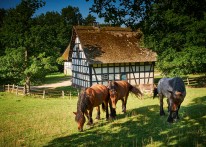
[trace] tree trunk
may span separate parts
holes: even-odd
[[[30,92],[30,77],[27,72],[25,82],[25,94],[31,93]],[[25,70],[27,68],[28,64],[28,51],[29,50],[25,49]]]

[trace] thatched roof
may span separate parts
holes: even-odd
[[[151,51],[151,50],[145,48],[141,48],[139,43],[140,41],[141,35],[140,31],[132,32],[132,30],[128,28],[112,27],[101,27],[101,28],[90,26],[76,26],[73,30],[73,35],[77,35],[79,38],[84,51],[88,61],[92,64],[93,63],[117,63],[138,62],[151,62],[156,61],[156,53]],[[69,43],[71,44],[70,53],[74,45],[73,43]]]
[[[68,61],[69,57],[68,59],[69,55],[70,47],[70,43],[64,52],[61,57],[62,57],[63,60]]]

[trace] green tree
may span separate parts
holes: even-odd
[[[151,13],[149,17],[145,18],[144,22],[141,23],[141,26],[144,33],[145,43],[149,48],[153,48],[158,54],[158,67],[164,74],[169,75],[184,75],[192,73],[197,73],[206,72],[206,59],[205,61],[206,50],[205,46],[206,28],[204,27],[206,24],[206,14],[204,9],[206,2],[200,1],[192,1],[188,0],[183,2],[181,1],[163,1],[152,5]]]
[[[157,65],[160,70],[167,75],[179,75],[193,73],[206,72],[206,62],[205,58],[206,52],[205,46],[206,30],[205,26],[206,24],[206,1],[202,0],[197,1],[191,0],[182,1],[174,0],[161,0],[163,1],[155,0],[113,0],[95,0],[94,4],[91,8],[91,11],[98,14],[100,17],[104,17],[106,21],[111,23],[129,26],[134,29],[139,28],[143,31],[144,36],[144,40],[145,46],[150,48],[157,52],[158,56],[158,63]]]
[[[1,56],[1,81],[6,83],[9,78],[11,82],[15,82],[17,83],[22,82],[25,86],[27,91],[29,92],[31,79],[39,78],[44,77],[48,70],[51,71],[57,68],[53,66],[54,58],[51,56],[45,56],[45,53],[49,53],[42,47],[46,46],[41,46],[42,42],[35,42],[39,36],[35,36],[39,26],[34,26],[33,15],[37,9],[41,7],[45,4],[43,1],[33,0],[23,0],[16,8],[7,10],[6,15],[3,20],[3,23],[1,29],[1,37],[2,49],[5,52]],[[47,68],[50,67],[50,69]]]
[[[84,20],[84,25],[93,25],[94,22],[96,22],[96,17],[95,17],[90,14],[88,14],[88,15]]]
[[[12,83],[20,83],[27,84],[28,88],[30,88],[30,80],[34,83],[41,82],[39,81],[43,80],[47,73],[52,70],[55,71],[57,67],[52,65],[56,65],[52,62],[55,62],[54,61],[51,56],[47,57],[44,52],[37,55],[39,56],[34,56],[30,57],[28,62],[28,66],[25,67],[25,49],[24,47],[20,47],[18,48],[12,48],[6,49],[5,54],[4,56],[1,56],[0,61],[0,82],[5,83],[3,82]]]
[[[55,12],[47,12],[46,14],[42,14],[34,19],[35,23],[32,30],[33,34],[33,41],[32,41],[35,46],[35,48],[39,49],[43,48],[47,56],[51,56],[56,59],[59,58],[64,51],[67,46],[68,46],[69,40],[71,37],[72,24],[67,24],[65,19],[59,13]],[[60,71],[63,67],[63,66],[58,64],[58,68]],[[41,51],[43,50],[39,50],[39,53],[43,52]]]
[[[79,12],[79,8],[77,7],[68,6],[68,7],[62,9],[61,12],[62,17],[63,17],[67,24],[74,25],[82,24],[83,22],[82,14]]]

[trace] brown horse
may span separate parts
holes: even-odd
[[[143,96],[142,95],[141,91],[137,88],[133,86],[129,83],[126,81],[108,81],[108,87],[110,95],[111,102],[112,104],[112,108],[116,109],[116,104],[118,100],[121,100],[122,102],[122,112],[126,113],[126,105],[129,93],[130,92],[134,93],[136,96],[137,97]],[[113,114],[115,115],[117,114]],[[114,117],[116,116],[112,116]]]
[[[109,97],[109,92],[107,87],[103,85],[99,84],[96,84],[88,88],[82,90],[77,103],[77,112],[74,112],[75,116],[75,120],[78,124],[78,129],[79,131],[83,131],[83,127],[86,120],[84,114],[88,118],[88,122],[87,125],[92,125],[93,123],[92,114],[94,106],[95,107],[97,107],[97,119],[100,119],[100,112],[99,105],[103,104],[102,105],[102,108],[105,112],[106,110],[106,119],[110,118],[109,117],[108,109]]]

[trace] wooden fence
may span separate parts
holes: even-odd
[[[71,91],[60,90],[48,89],[43,89],[31,88],[30,92],[26,94],[25,89],[25,87],[23,86],[14,85],[13,83],[13,85],[7,84],[9,85],[5,85],[1,86],[0,91],[10,92],[11,93],[15,93],[17,95],[28,95],[39,96],[43,98],[50,97],[58,97],[67,98],[71,99],[72,96],[78,96],[79,94],[79,90],[75,91],[77,92]]]

